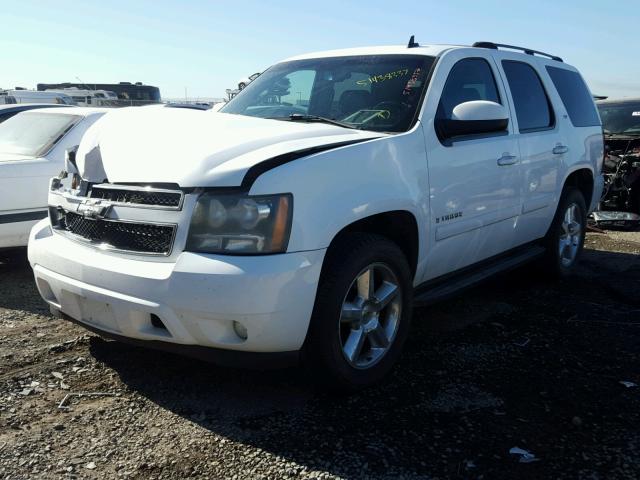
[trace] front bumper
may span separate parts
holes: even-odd
[[[198,254],[183,252],[176,257],[175,262],[160,261],[131,255],[103,252],[93,247],[80,244],[53,232],[46,218],[32,229],[29,244],[29,257],[39,292],[52,308],[93,330],[115,338],[124,338],[147,342],[162,342],[185,346],[196,346],[244,352],[297,352],[306,338],[325,250],[263,256],[227,256]],[[245,341],[234,332],[233,321],[240,322],[247,330],[248,336]]]

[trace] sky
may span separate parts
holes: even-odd
[[[136,0],[84,1],[0,0],[0,88],[35,87],[37,83],[78,82],[94,83],[141,82],[159,87],[164,98],[188,98],[223,97],[226,88],[234,88],[240,79],[292,55],[337,48],[406,44],[412,33],[420,43],[470,44],[482,40],[524,46],[558,55],[581,71],[594,94],[613,97],[640,96],[640,0],[601,1],[589,0],[482,1],[424,0],[405,3],[377,0],[323,0],[311,2],[283,0],[192,1]]]

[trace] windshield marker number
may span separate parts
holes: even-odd
[[[379,75],[371,76],[367,79],[363,80],[357,80],[355,84],[362,86],[366,86],[370,84],[375,83],[381,82],[408,75],[409,71],[407,68]]]

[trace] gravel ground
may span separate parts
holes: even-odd
[[[222,478],[273,479],[290,478],[525,479],[529,478],[636,479],[640,477],[640,391],[639,355],[640,349],[640,233],[630,234],[589,234],[581,267],[573,278],[560,282],[543,281],[524,269],[503,275],[448,302],[415,312],[413,330],[400,365],[385,384],[350,397],[335,397],[317,391],[302,371],[290,370],[263,373],[220,368],[193,360],[107,341],[67,322],[51,318],[37,293],[27,264],[0,265],[0,478]],[[509,454],[513,446],[525,450],[534,456]]]

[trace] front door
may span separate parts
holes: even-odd
[[[507,97],[490,52],[474,52],[473,57],[469,57],[469,51],[453,51],[441,58],[429,91],[442,93],[429,95],[423,114],[422,122],[427,147],[430,187],[430,232],[431,246],[424,281],[462,268],[505,251],[515,246],[515,231],[521,207],[521,175],[519,151],[511,120],[506,131],[441,140],[436,131],[434,118],[451,118],[453,108],[461,103],[474,100],[486,100],[499,103],[509,108]]]
[[[58,173],[61,167],[44,158],[4,161],[0,158],[0,248],[23,246],[27,244],[29,231],[36,221],[47,217],[47,202],[49,180]]]

